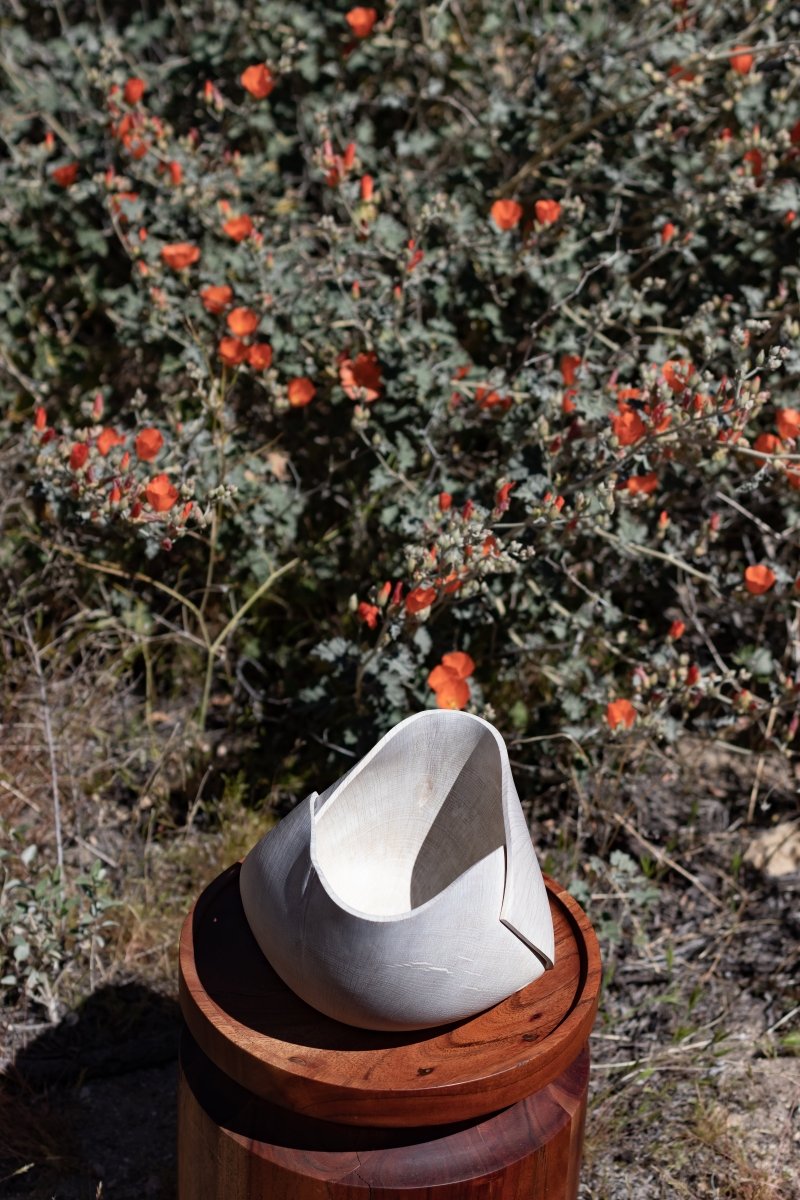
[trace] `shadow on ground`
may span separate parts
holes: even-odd
[[[181,1015],[176,1002],[137,983],[98,988],[79,1008],[19,1050],[7,1076],[0,1081],[0,1192],[5,1200],[87,1200],[108,1196],[117,1200],[166,1199],[175,1195],[175,1149],[177,1058]]]

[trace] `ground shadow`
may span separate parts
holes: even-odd
[[[175,1001],[137,983],[101,987],[57,1025],[48,1029],[21,1050],[0,1085],[0,1190],[5,1200],[82,1200],[106,1195],[125,1200],[147,1196],[165,1199],[174,1195],[177,1058],[181,1017]]]

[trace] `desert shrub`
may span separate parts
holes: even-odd
[[[534,762],[543,738],[562,737],[566,752],[591,756],[612,737],[674,738],[687,728],[747,744],[796,745],[798,686],[798,294],[800,117],[797,7],[783,3],[488,4],[389,5],[373,10],[282,2],[108,5],[102,22],[92,4],[29,4],[3,18],[3,230],[0,252],[0,337],[7,437],[27,431],[16,464],[27,491],[11,575],[69,560],[99,605],[128,605],[131,588],[146,598],[155,629],[171,631],[152,668],[159,696],[185,699],[201,724],[267,719],[275,772],[314,735],[352,755],[407,712],[438,701],[492,717]]]

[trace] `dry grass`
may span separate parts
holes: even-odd
[[[796,779],[785,760],[744,755],[731,748],[687,739],[670,753],[646,744],[609,758],[592,774],[554,761],[516,773],[531,802],[539,852],[548,871],[582,889],[604,951],[605,991],[593,1045],[594,1066],[581,1197],[601,1200],[719,1197],[723,1200],[790,1200],[799,1195],[791,1120],[800,1099],[800,1063],[790,1052],[797,1025],[797,876],[770,879],[744,862],[749,843],[759,831],[796,814]],[[6,834],[17,829],[17,848],[37,846],[31,870],[56,858],[55,801],[61,812],[65,893],[85,902],[77,880],[98,863],[104,871],[112,925],[71,939],[65,959],[51,979],[50,1005],[21,996],[6,1012],[4,1058],[9,1061],[48,1022],[79,1008],[105,987],[142,986],[146,995],[175,994],[175,948],[183,916],[205,883],[250,846],[273,818],[277,790],[261,779],[236,728],[201,738],[192,727],[197,685],[162,691],[158,636],[139,609],[83,608],[69,579],[61,579],[57,602],[73,614],[55,627],[34,603],[25,617],[8,614],[2,629],[6,674],[3,702],[2,810]],[[0,1110],[0,1140],[11,1148],[6,1174],[32,1163],[30,1171],[5,1181],[11,1195],[34,1196],[51,1167],[84,1179],[70,1132],[69,1105],[55,1093],[7,1096]],[[158,1087],[172,1088],[171,1077],[161,1072]],[[171,1113],[170,1091],[158,1100]],[[114,1080],[104,1085],[113,1104]],[[167,1160],[157,1169],[171,1179]]]

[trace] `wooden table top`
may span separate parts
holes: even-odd
[[[180,1002],[189,1031],[204,1052],[221,1071],[252,1093],[306,1116],[353,1125],[382,1126],[422,1126],[451,1123],[498,1111],[547,1085],[576,1058],[586,1043],[595,1018],[601,975],[599,948],[589,920],[565,888],[545,877],[555,928],[555,967],[530,985],[479,1016],[435,1029],[400,1033],[354,1029],[321,1014],[300,1000],[273,971],[249,930],[239,895],[239,863],[219,875],[202,893],[183,925],[180,947]]]

